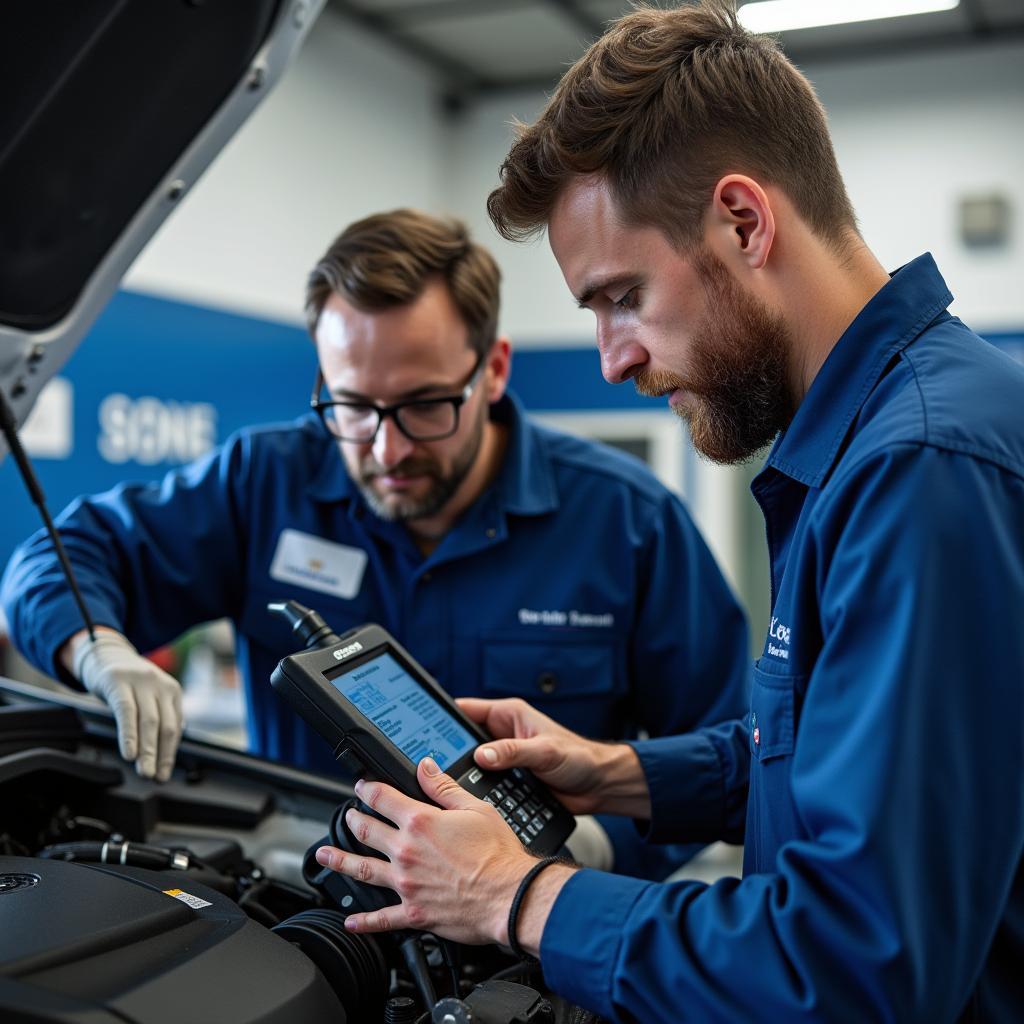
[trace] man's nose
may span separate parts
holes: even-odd
[[[373,457],[378,464],[386,469],[393,468],[414,451],[414,443],[401,432],[393,418],[389,416],[382,420],[372,446]]]
[[[599,325],[597,335],[597,340],[600,354],[602,374],[609,383],[618,384],[629,380],[642,370],[648,361],[648,355],[643,346],[633,339],[616,337],[611,330],[604,329]]]

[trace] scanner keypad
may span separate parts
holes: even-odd
[[[493,805],[526,847],[531,847],[541,833],[546,823],[554,817],[554,810],[532,790],[523,771],[517,767],[496,777],[497,781],[481,799]],[[489,776],[492,781],[496,776]],[[472,786],[466,786],[472,791]]]

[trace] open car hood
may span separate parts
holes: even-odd
[[[5,9],[0,40],[0,248],[0,383],[21,425],[43,385],[60,369],[110,298],[134,258],[284,72],[325,0],[75,0],[37,0]]]

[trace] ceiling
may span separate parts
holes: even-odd
[[[327,9],[364,27],[407,54],[427,64],[437,75],[441,93],[450,109],[457,110],[477,97],[507,90],[550,88],[569,64],[581,54],[588,43],[601,34],[607,22],[630,9],[629,0],[329,0]],[[982,46],[1011,39],[1024,39],[1024,0],[960,0],[959,6],[951,11],[781,33],[783,49],[798,63],[856,60],[915,51]]]

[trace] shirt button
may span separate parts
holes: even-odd
[[[432,580],[432,573],[428,571],[424,573],[421,577],[421,582],[427,583]]]
[[[497,529],[493,528],[489,528],[485,531],[487,538],[491,539],[495,538],[497,534]]]
[[[551,672],[542,672],[537,680],[538,687],[543,694],[548,695],[552,694],[557,689],[557,676]]]

